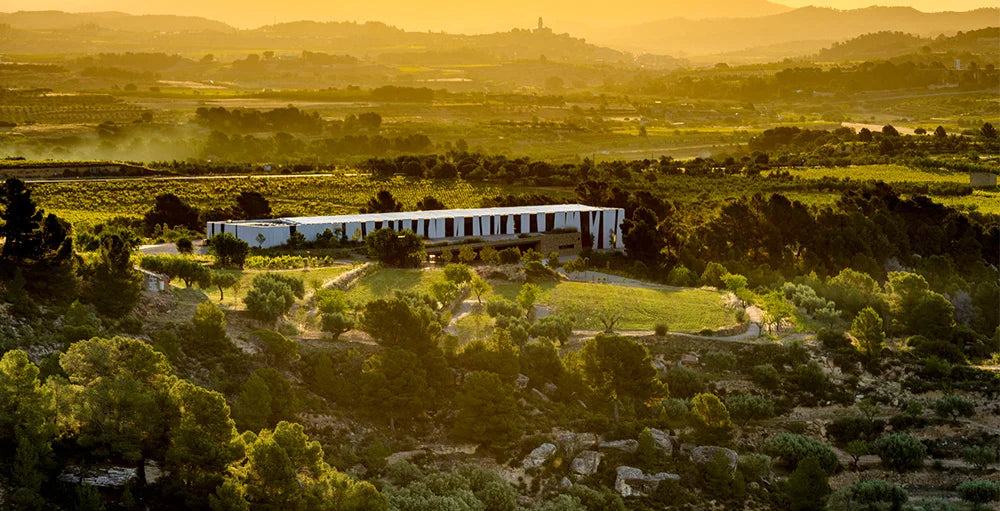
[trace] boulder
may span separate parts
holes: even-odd
[[[582,450],[591,448],[597,445],[599,441],[597,435],[593,433],[579,433],[567,431],[560,431],[556,433],[556,444],[565,452],[567,456],[574,456]]]
[[[597,472],[600,463],[603,456],[600,452],[588,450],[579,453],[571,462],[571,470],[576,473],[582,475],[591,475]]]
[[[670,436],[661,430],[653,428],[650,428],[650,432],[656,446],[661,452],[667,456],[671,456],[673,452],[673,442]]]
[[[637,468],[625,466],[619,466],[616,470],[615,490],[623,497],[645,497],[650,495],[655,492],[661,482],[665,480],[672,480],[677,481],[681,479],[679,475],[662,472],[655,474],[644,474],[643,471]]]
[[[518,374],[518,375],[515,381],[515,385],[518,390],[524,390],[528,385],[530,381],[529,377],[523,374]]]
[[[554,394],[558,391],[558,387],[554,384],[549,381],[542,386],[542,390],[545,394],[550,396]]]
[[[560,488],[564,490],[568,490],[572,488],[573,484],[571,480],[567,477],[563,477],[560,482]]]
[[[633,439],[625,439],[627,440],[608,441],[600,442],[599,447],[602,449],[613,449],[622,451],[628,453],[635,453],[638,448],[638,441]]]
[[[546,402],[550,401],[549,397],[547,396],[536,388],[532,388],[531,392],[540,399]]]
[[[539,468],[554,455],[557,449],[555,445],[550,443],[544,443],[530,452],[524,459],[522,462],[522,467],[526,469]]]
[[[738,454],[733,450],[721,447],[713,446],[702,446],[691,449],[690,458],[694,463],[701,465],[707,464],[715,457],[718,452],[722,452],[729,461],[730,471],[735,472],[738,462]]]

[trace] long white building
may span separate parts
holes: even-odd
[[[300,233],[310,242],[328,229],[338,235],[342,232],[350,239],[363,239],[367,234],[386,227],[397,231],[411,230],[428,240],[515,235],[526,233],[542,233],[564,229],[573,229],[580,232],[584,240],[590,239],[593,249],[620,249],[624,247],[620,227],[626,211],[618,208],[600,208],[577,204],[398,212],[312,217],[295,217],[261,220],[221,221],[208,222],[205,233],[209,237],[228,232],[254,246],[266,248],[284,245],[293,233]]]

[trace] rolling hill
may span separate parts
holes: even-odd
[[[588,36],[594,42],[628,51],[686,55],[710,54],[740,51],[749,47],[778,45],[799,41],[826,41],[826,45],[872,32],[887,31],[899,31],[926,37],[984,28],[996,24],[1000,16],[1000,8],[987,8],[964,12],[949,12],[927,13],[906,7],[874,7],[851,10],[839,10],[827,8],[806,7],[782,13],[752,18],[731,18],[704,20],[666,19]]]

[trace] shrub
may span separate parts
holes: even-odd
[[[676,397],[687,398],[693,397],[696,394],[703,391],[705,387],[703,378],[700,372],[695,370],[683,367],[676,367],[669,370],[666,374],[664,379],[668,386],[672,395]]]
[[[692,397],[692,415],[697,419],[699,436],[703,439],[715,443],[727,440],[732,430],[732,425],[729,412],[726,407],[716,395],[708,393],[702,393]]]
[[[810,456],[801,461],[785,483],[785,492],[789,500],[790,509],[794,511],[822,511],[825,507],[826,500],[831,491],[828,483],[827,476],[816,457]]]
[[[735,355],[729,352],[721,351],[711,351],[704,355],[703,361],[707,369],[718,372],[731,370],[735,368],[737,364],[737,359]]]
[[[773,389],[777,387],[780,381],[779,375],[775,367],[769,363],[752,367],[750,374],[751,380],[762,387],[768,389]]]
[[[963,451],[963,459],[980,471],[987,469],[991,465],[997,462],[998,459],[996,450],[990,446],[968,446]]]
[[[984,480],[964,481],[957,486],[956,490],[962,500],[971,503],[978,508],[984,504],[1000,500],[1000,483]]]
[[[677,265],[669,273],[667,277],[667,283],[672,286],[685,287],[692,287],[698,285],[698,275],[682,265]]]
[[[770,482],[773,476],[773,461],[771,457],[763,454],[755,454],[740,455],[738,462],[738,469],[743,473],[745,481],[750,482]]]
[[[964,397],[952,394],[937,400],[933,403],[933,408],[936,414],[942,418],[946,418],[950,417],[953,421],[960,417],[972,417],[975,413],[975,408],[973,403]]]
[[[856,483],[846,491],[849,509],[883,509],[887,508],[898,511],[908,499],[907,493],[902,487],[880,480],[870,480]],[[884,507],[880,504],[888,504]]]
[[[654,334],[658,336],[666,336],[669,331],[668,325],[664,323],[657,323],[654,328]]]
[[[738,274],[726,273],[721,277],[726,289],[735,292],[747,288],[748,282],[746,277]]]
[[[752,420],[763,420],[774,416],[774,405],[772,400],[766,397],[749,394],[738,394],[727,397],[725,404],[732,418],[740,422],[741,426],[744,426]]]
[[[846,336],[844,331],[836,329],[820,329],[817,333],[817,338],[826,349],[835,350],[845,349],[851,347],[851,340]]]
[[[705,269],[701,276],[701,280],[704,284],[718,288],[722,288],[725,284],[721,278],[728,273],[724,266],[718,263],[711,262],[707,264]]]
[[[516,303],[504,297],[498,295],[490,298],[487,302],[486,310],[488,315],[495,318],[500,317],[519,317],[521,313],[520,309]]]
[[[225,325],[226,327],[225,314],[210,301],[205,301],[197,305],[192,321],[195,333],[201,340],[210,342],[208,343],[221,341],[226,339]]]
[[[922,467],[928,450],[921,441],[910,435],[903,433],[893,433],[881,437],[871,445],[874,452],[879,456],[886,467],[901,473]]]
[[[832,473],[838,468],[839,464],[836,454],[829,445],[809,437],[792,433],[784,433],[769,441],[764,447],[764,452],[769,455],[780,460],[784,465],[791,469],[796,468],[801,461],[811,456],[816,458],[822,468],[828,473]]]
[[[193,244],[191,240],[185,237],[182,237],[177,240],[175,244],[177,249],[179,253],[184,254],[191,254],[193,251]]]

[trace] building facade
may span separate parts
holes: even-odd
[[[493,208],[361,214],[318,217],[296,217],[261,220],[227,221],[207,222],[206,233],[208,238],[228,232],[254,246],[266,248],[284,245],[294,233],[300,233],[310,242],[327,230],[339,237],[341,233],[349,239],[363,240],[368,234],[384,227],[398,231],[411,230],[428,240],[471,238],[514,237],[523,234],[574,231],[580,232],[585,244],[588,240],[592,249],[620,249],[624,247],[621,234],[621,226],[625,213],[624,209],[592,207],[578,204]]]

